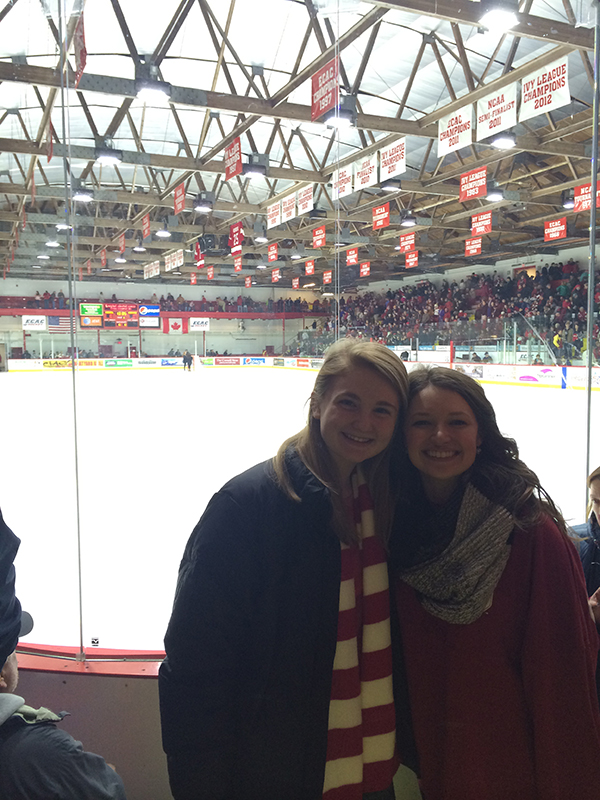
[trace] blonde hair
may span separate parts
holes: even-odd
[[[353,525],[348,525],[341,501],[341,489],[334,463],[320,432],[320,422],[313,414],[316,405],[322,402],[337,377],[350,373],[354,369],[365,367],[372,370],[387,381],[397,394],[399,405],[399,411],[393,436],[389,445],[382,453],[362,463],[361,467],[373,499],[378,533],[383,541],[387,541],[396,497],[390,486],[397,486],[398,480],[390,481],[390,473],[399,461],[403,447],[403,422],[407,405],[408,379],[405,367],[397,355],[384,346],[373,342],[358,342],[349,338],[337,342],[329,348],[322,366],[317,376],[309,405],[308,423],[304,429],[284,442],[273,460],[273,468],[280,487],[290,499],[300,503],[300,499],[291,481],[285,462],[285,454],[290,449],[295,450],[304,464],[330,491],[334,511],[333,526],[341,540],[349,543],[357,540],[357,535]]]

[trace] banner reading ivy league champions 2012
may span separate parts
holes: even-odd
[[[519,122],[524,121],[559,108],[570,103],[571,99],[568,80],[568,56],[567,56],[527,76],[522,82],[522,88],[521,105],[519,115]]]

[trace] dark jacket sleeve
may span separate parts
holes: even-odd
[[[21,617],[21,606],[15,595],[15,571],[13,563],[20,544],[20,541],[6,524],[0,510],[0,669],[9,655],[15,650],[17,644]]]
[[[159,685],[163,744],[168,760],[171,789],[176,800],[223,800],[234,795],[231,784],[235,759],[236,697],[239,693],[248,648],[246,644],[255,599],[261,580],[261,561],[256,551],[256,513],[225,490],[221,490],[211,501],[189,540],[180,568],[173,611],[165,639],[167,657],[160,670]]]
[[[67,733],[50,724],[25,724],[15,720],[15,730],[5,740],[2,750],[0,777],[1,796],[15,800],[96,800],[127,800],[121,778],[105,761],[101,756],[84,751],[82,745]],[[6,724],[14,724],[12,719]]]

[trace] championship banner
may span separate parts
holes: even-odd
[[[125,234],[121,234],[118,239],[119,252],[121,253],[121,254],[125,252],[126,247],[125,238]]]
[[[234,258],[234,272],[240,272],[242,269],[242,256],[238,256]]]
[[[268,206],[267,207],[267,228],[270,229],[277,226],[281,224],[281,201],[278,201]]]
[[[360,265],[359,273],[360,271],[360,277],[365,277],[370,275],[370,262],[363,262]]]
[[[332,271],[326,271],[324,272],[323,273],[323,283],[326,284],[330,284],[332,281]]]
[[[418,266],[419,255],[418,251],[414,251],[406,254],[406,258],[405,265],[407,269],[414,268]]]
[[[389,203],[372,208],[373,229],[376,230],[389,226],[390,222],[390,218]]]
[[[298,277],[292,279],[292,288],[297,289],[299,288],[299,284],[300,280]]]
[[[377,170],[377,154],[375,153],[354,163],[354,191],[358,191],[365,188],[375,185],[378,181]]]
[[[492,232],[492,211],[471,216],[471,230],[472,236],[478,236]]]
[[[174,195],[174,214],[177,215],[182,212],[185,208],[185,183],[183,182],[176,187],[175,186]]]
[[[91,276],[92,270],[91,260],[88,259],[87,263],[86,261],[87,274]]]
[[[307,260],[305,263],[305,273],[306,275],[310,275],[314,274],[315,268],[315,264],[314,260]]]
[[[544,242],[552,241],[557,239],[566,238],[567,234],[567,228],[566,215],[565,217],[551,221],[544,222]]]
[[[194,261],[195,265],[199,268],[203,267],[205,263],[204,258],[204,254],[202,253],[200,243],[196,242],[194,249]]]
[[[516,125],[517,121],[516,105],[517,101],[517,82],[486,96],[477,102],[477,121],[476,140],[480,141]]]
[[[251,288],[252,284],[252,280],[251,276],[247,276],[244,280],[244,284],[246,288]]]
[[[296,196],[297,195],[293,194],[289,196],[282,199],[281,204],[281,216],[282,222],[286,222],[296,217]]]
[[[464,202],[469,199],[487,196],[487,167],[484,167],[473,170],[463,174],[460,177],[460,187],[459,202]]]
[[[438,141],[437,154],[438,158],[471,144],[472,140],[472,105],[467,105],[456,112],[440,119],[438,125]]]
[[[578,213],[591,210],[591,183],[580,186],[574,188],[574,213]],[[600,208],[600,188],[597,188],[596,207]]]
[[[337,107],[339,103],[339,58],[335,57],[319,71],[312,76],[311,111],[311,121],[315,121],[326,112]]]
[[[408,234],[404,234],[399,237],[400,253],[407,253],[411,252],[416,249],[416,233],[410,233]]]
[[[334,171],[332,175],[332,196],[334,199],[350,195],[353,191],[353,179],[352,166],[347,166]]]
[[[297,192],[297,197],[298,215],[301,215],[312,210],[314,206],[313,199],[313,186],[311,185],[302,189]]]
[[[477,237],[479,238],[474,238],[465,240],[465,256],[472,256],[480,254],[482,250],[482,237]]]
[[[143,240],[151,236],[150,216],[148,212],[142,219],[142,234]]]
[[[209,280],[213,280],[214,276],[214,266],[208,266],[207,269],[207,279]]]
[[[240,137],[237,137],[231,144],[226,147],[224,152],[225,170],[225,180],[228,181],[242,172],[242,162]]]
[[[402,138],[388,147],[383,149],[379,150],[380,168],[380,174],[379,176],[380,182],[406,172],[406,138]]]
[[[522,82],[521,104],[519,114],[519,123],[544,113],[553,111],[570,103],[571,99],[568,81],[568,56],[567,56],[527,76]]]
[[[276,261],[278,257],[278,243],[268,244],[268,262]]]
[[[358,264],[358,248],[351,248],[346,251],[346,266],[354,265]]]
[[[105,248],[104,248],[100,250],[100,257],[101,265],[102,267],[106,267],[107,263],[107,253]]]
[[[272,270],[272,282],[277,282],[280,280],[281,276],[281,270],[278,268]]]
[[[76,72],[74,80],[74,88],[77,88],[84,71],[87,60],[87,51],[85,41],[84,20],[83,11],[80,16],[74,33],[73,40],[75,59]]]
[[[191,273],[190,278],[190,285],[196,285],[197,283],[197,274],[195,273]]]
[[[160,275],[160,261],[155,261],[148,264],[144,265],[143,271],[144,273],[143,278],[148,279]]]
[[[313,248],[318,248],[324,246],[326,243],[326,230],[325,226],[321,226],[313,230]]]
[[[244,234],[243,224],[240,222],[230,225],[228,242],[230,249],[230,255],[237,255],[241,253]]]

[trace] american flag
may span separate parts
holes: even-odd
[[[72,322],[70,316],[48,316],[48,333],[71,333],[71,324],[74,332],[76,329],[75,317]]]

